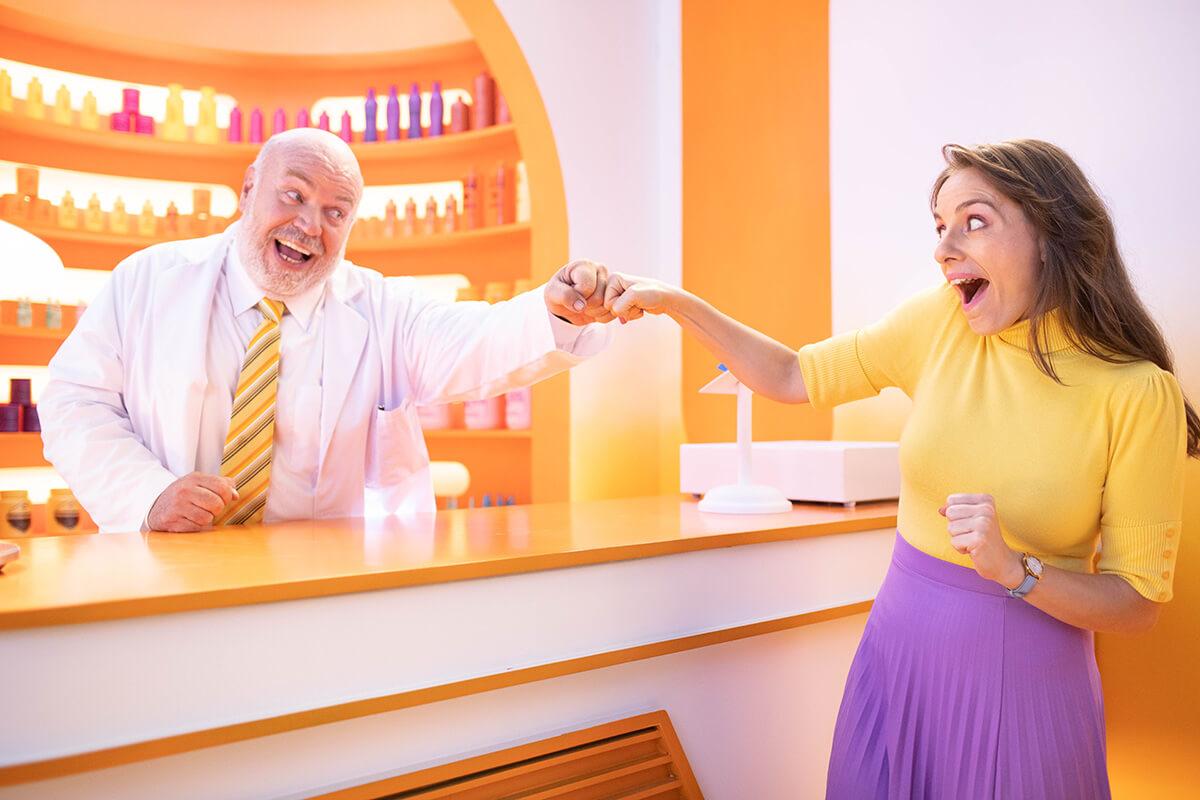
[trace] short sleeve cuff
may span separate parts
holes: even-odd
[[[1173,583],[1178,553],[1181,522],[1173,522],[1134,526],[1101,526],[1102,547],[1098,570],[1101,574],[1116,574],[1125,580],[1141,595],[1151,601],[1165,603],[1173,598]]]

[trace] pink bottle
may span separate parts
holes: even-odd
[[[353,137],[351,125],[351,119],[349,113],[344,111],[341,119],[341,123],[339,135],[342,140],[348,143],[353,142]]]
[[[122,111],[127,113],[136,114],[140,113],[140,94],[139,89],[127,88],[122,90]]]
[[[531,428],[532,422],[531,396],[533,391],[529,388],[522,388],[506,393],[505,416],[506,427],[511,430],[527,430]]]
[[[477,130],[493,125],[495,120],[494,114],[495,104],[495,82],[488,73],[484,72],[476,77],[474,85],[474,112],[472,120],[472,130]]]
[[[152,116],[139,114],[137,117],[137,133],[145,135],[153,136],[155,129],[155,122]]]
[[[264,142],[264,122],[262,113],[260,109],[256,107],[252,111],[250,119],[249,142],[257,144]]]
[[[277,108],[273,116],[273,120],[272,133],[273,135],[281,132],[287,130],[286,116],[285,111],[281,108]]]
[[[296,127],[301,128],[310,127],[309,112],[307,108],[301,108],[297,114],[297,120]]]
[[[323,111],[318,120],[318,128],[325,131],[330,131],[330,119],[327,113]]]
[[[508,124],[512,122],[511,113],[506,100],[503,94],[497,92],[496,99],[496,117],[495,121],[497,125],[504,124]]]
[[[130,132],[132,127],[136,125],[136,112],[134,115],[134,121],[131,127],[131,117],[130,112],[120,111],[112,114],[110,118],[110,126],[113,131],[124,132]]]
[[[472,400],[465,403],[465,410],[464,423],[466,428],[472,430],[497,430],[503,426],[505,419],[505,404],[503,395],[482,400]]]
[[[235,107],[231,110],[227,135],[228,142],[242,142],[242,113],[239,107]]]
[[[470,109],[459,97],[455,102],[451,108],[451,133],[460,133],[468,130],[470,122]]]

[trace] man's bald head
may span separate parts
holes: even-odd
[[[346,142],[329,132],[313,128],[299,128],[273,135],[261,148],[253,164],[246,171],[239,204],[243,216],[238,235],[238,251],[247,270],[261,289],[274,299],[288,299],[323,281],[340,263],[363,189],[363,179],[356,157]]]

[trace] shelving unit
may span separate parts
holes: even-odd
[[[413,50],[316,60],[208,50],[157,52],[138,40],[93,42],[66,27],[46,27],[30,16],[10,15],[0,22],[0,45],[12,59],[104,78],[161,84],[177,81],[192,89],[205,84],[237,99],[247,120],[252,107],[261,107],[269,127],[274,107],[284,106],[292,124],[297,109],[325,96],[360,95],[368,85],[385,92],[388,84],[418,81],[424,89],[439,78],[444,89],[469,88],[474,74],[489,68],[503,84],[505,73],[516,76],[504,92],[516,116],[525,97],[526,121],[433,138],[352,144],[368,186],[458,180],[473,169],[484,175],[499,163],[532,162],[530,190],[537,212],[533,221],[452,233],[383,239],[351,239],[347,259],[387,275],[463,273],[478,287],[490,281],[545,280],[566,256],[565,198],[549,125],[534,83],[517,50],[487,53],[500,61],[494,70],[474,41]],[[237,191],[258,144],[177,142],[109,130],[106,116],[95,131],[27,117],[19,99],[13,111],[0,113],[3,159],[38,166],[130,177],[225,185]],[[518,502],[567,500],[569,401],[565,376],[534,388],[534,429],[521,431],[428,430],[426,440],[432,459],[463,461],[472,473],[472,495],[488,492],[516,496]],[[69,267],[108,270],[129,255],[166,238],[104,233],[15,222],[49,243]],[[75,314],[65,307],[62,331],[17,327],[0,318],[0,363],[44,366],[67,335]],[[42,465],[38,435],[28,434],[0,458],[16,467]],[[455,1],[461,13],[497,26],[500,18],[483,5]],[[47,85],[48,117],[55,87]]]
[[[0,136],[4,141],[4,160],[56,168],[128,177],[224,184],[237,191],[260,146],[256,144],[220,142],[208,144],[164,140],[155,136],[110,131],[108,116],[100,116],[101,130],[90,130],[26,116],[23,101],[17,99],[12,112],[0,113]],[[474,131],[429,138],[352,144],[367,185],[429,182],[461,178],[471,169],[502,161],[512,163],[520,159],[514,124],[505,124]]]

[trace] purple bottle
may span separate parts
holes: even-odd
[[[249,142],[258,144],[263,142],[264,124],[263,116],[261,110],[256,106],[252,111],[250,119]]]
[[[443,116],[444,112],[443,103],[443,98],[441,92],[440,81],[435,81],[433,85],[430,103],[430,119],[429,136],[440,136],[443,132]]]
[[[310,127],[309,113],[307,108],[301,108],[297,114],[297,128],[301,128]]]
[[[318,120],[318,128],[325,131],[330,131],[330,119],[328,113],[323,111]]]
[[[342,140],[348,143],[352,142],[353,138],[351,124],[351,119],[349,113],[344,111],[341,119],[341,123],[339,135]]]
[[[397,91],[397,87],[393,84],[390,88],[386,112],[386,120],[387,124],[386,139],[389,141],[399,140],[400,136],[399,127],[399,103]]]
[[[228,132],[228,142],[241,142],[243,125],[242,114],[240,107],[235,106],[230,113]]]
[[[410,122],[408,132],[408,139],[421,138],[422,134],[421,116],[422,102],[418,83],[411,84],[409,99],[409,114]]]
[[[285,111],[281,108],[277,108],[273,116],[272,136],[283,131],[287,130],[286,116]]]
[[[363,141],[368,142],[373,142],[378,140],[377,131],[377,102],[374,88],[368,88],[365,106],[365,127]]]

